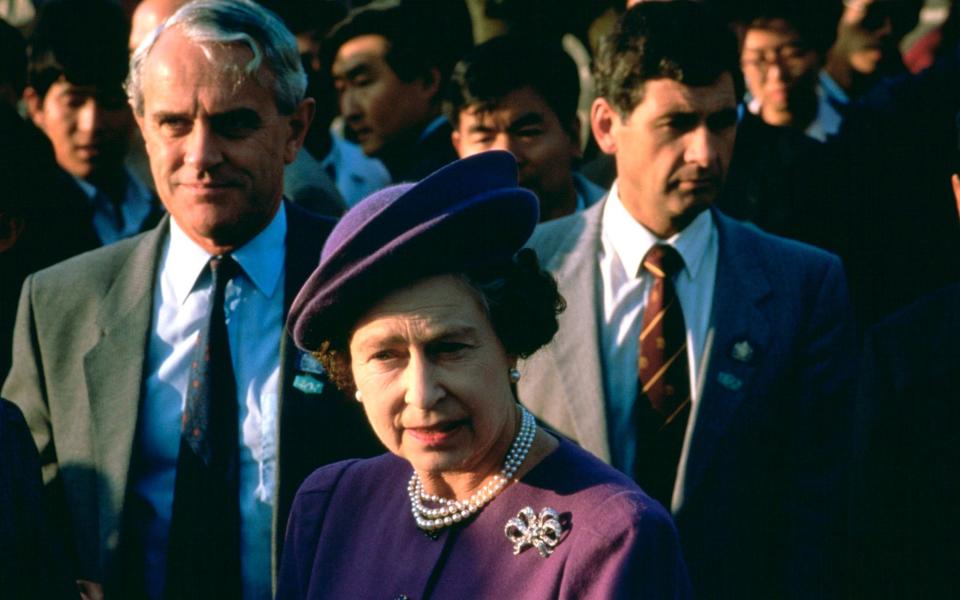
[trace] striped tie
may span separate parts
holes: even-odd
[[[681,307],[671,278],[683,268],[683,259],[672,246],[659,244],[652,247],[644,258],[641,269],[651,280],[639,341],[637,401],[635,405],[637,418],[637,451],[635,477],[646,492],[669,508],[671,501],[677,467],[690,410],[690,393],[685,324]]]

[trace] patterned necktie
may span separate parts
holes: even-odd
[[[644,257],[642,268],[652,278],[639,339],[638,374],[638,389],[635,407],[637,418],[637,451],[635,477],[643,489],[669,509],[671,502],[678,463],[690,410],[690,392],[685,321],[672,279],[683,267],[683,259],[672,246],[659,244],[652,247]]]
[[[237,391],[230,353],[224,308],[226,284],[242,270],[231,256],[211,257],[209,264],[213,282],[213,291],[209,318],[199,337],[191,365],[181,427],[181,440],[177,466],[172,519],[168,551],[165,597],[171,599],[223,597],[240,598],[240,545],[238,413]]]

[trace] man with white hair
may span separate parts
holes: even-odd
[[[379,450],[358,407],[338,394],[315,360],[296,351],[283,328],[287,308],[315,262],[333,222],[306,213],[283,199],[283,169],[295,159],[313,115],[313,100],[304,97],[306,80],[292,35],[273,14],[247,0],[201,0],[185,6],[149,35],[132,58],[127,91],[147,149],[157,191],[170,216],[151,232],[37,273],[25,282],[16,325],[14,365],[2,392],[23,409],[41,454],[47,491],[74,544],[76,576],[87,595],[129,598],[271,598],[273,549],[282,538],[292,496],[304,477],[321,464]]]

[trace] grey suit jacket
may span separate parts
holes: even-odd
[[[708,597],[780,597],[809,591],[817,596],[838,588],[840,575],[830,563],[842,549],[844,484],[850,417],[850,397],[856,347],[843,271],[837,258],[815,248],[772,236],[713,211],[719,241],[717,270],[702,389],[695,406],[678,472],[679,487],[672,507],[684,545],[696,591]],[[604,201],[581,213],[539,226],[529,244],[536,250],[544,267],[555,275],[567,305],[555,339],[520,365],[522,377],[517,388],[520,400],[547,423],[609,463],[610,455],[600,348],[601,283],[598,257]]]
[[[166,216],[155,229],[136,237],[76,257],[30,276],[23,286],[15,330],[13,366],[2,391],[22,409],[39,450],[48,500],[74,553],[76,577],[104,583],[108,592],[118,583],[122,517],[143,383],[157,265],[168,229]],[[274,519],[274,548],[281,547],[287,513],[299,483],[315,468],[343,457],[374,455],[381,450],[356,403],[347,401],[321,374],[305,374],[320,379],[320,385],[304,391],[294,385],[301,358],[288,335],[281,346],[281,379],[277,489]],[[334,223],[288,204],[285,310],[318,261],[320,248]]]

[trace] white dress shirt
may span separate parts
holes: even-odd
[[[717,231],[710,210],[703,211],[682,231],[665,240],[660,240],[631,216],[621,202],[615,181],[608,196],[601,222],[600,272],[602,281],[602,317],[600,322],[602,365],[605,388],[607,422],[612,464],[625,473],[633,473],[635,459],[636,431],[634,406],[637,392],[638,340],[651,279],[647,271],[640,272],[642,260],[651,247],[661,241],[675,248],[683,258],[684,268],[673,280],[683,313],[687,332],[688,365],[690,369],[692,402],[696,404],[696,375],[701,364],[711,311],[718,255]]]
[[[245,599],[269,599],[271,595],[271,533],[276,462],[277,409],[280,377],[280,348],[283,332],[283,305],[286,216],[282,203],[276,217],[259,235],[231,254],[244,271],[229,282],[225,292],[225,313],[233,367],[236,378],[239,410],[240,460],[241,569]],[[187,237],[172,218],[169,237],[162,254],[154,289],[153,316],[147,356],[145,392],[140,411],[131,479],[132,491],[151,507],[152,516],[135,525],[145,541],[147,587],[152,598],[162,597],[180,434],[180,421],[186,395],[188,376],[196,340],[209,313],[213,281],[206,266],[211,256]]]

